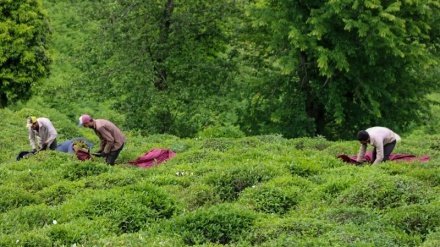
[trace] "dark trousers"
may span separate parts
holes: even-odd
[[[43,150],[45,150],[49,147],[50,150],[56,150],[57,146],[57,141],[55,138],[54,140],[51,144],[50,146],[43,148],[44,147],[39,147]]]
[[[57,146],[57,141],[55,138],[54,140],[49,147],[51,150],[56,150]]]
[[[390,155],[394,149],[396,144],[396,141],[394,141],[385,145],[384,146],[384,157],[383,162],[388,160]],[[376,148],[374,148],[373,151],[373,161],[376,160],[376,154],[377,156]]]
[[[112,151],[107,155],[106,159],[106,163],[109,165],[113,166],[115,163],[115,161],[119,155],[120,151],[123,149],[124,145],[124,143],[118,150]]]

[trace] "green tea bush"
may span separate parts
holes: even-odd
[[[26,116],[19,116],[14,112],[8,109],[0,109],[0,119],[2,119],[2,128],[0,128],[0,136],[4,137],[0,143],[0,163],[4,164],[3,163],[7,161],[15,160],[17,156],[20,151],[29,151],[31,148],[29,144],[28,133],[26,126]]]
[[[131,232],[135,229],[140,230],[147,221],[152,221],[161,218],[169,217],[174,214],[177,207],[174,199],[166,197],[167,195],[152,187],[144,185],[143,188],[135,189],[133,188],[129,189],[125,187],[108,190],[94,190],[84,191],[61,205],[58,206],[59,218],[59,222],[67,222],[79,217],[86,217],[91,219],[102,218],[109,218],[112,225],[102,227],[112,228],[118,228],[120,233],[127,232]]]
[[[224,152],[231,148],[232,148],[236,145],[233,139],[227,138],[215,138],[213,139],[207,139],[203,140],[202,148],[211,150]]]
[[[310,149],[317,150],[324,150],[333,144],[332,143],[331,141],[327,141],[324,137],[316,137],[314,138],[297,138],[290,140],[290,143],[294,145],[294,147],[298,150]]]
[[[436,231],[432,232],[431,232],[427,235],[425,241],[423,242],[424,243],[418,246],[422,247],[436,247],[440,246],[440,229],[438,228],[436,228]]]
[[[320,242],[326,242],[325,246],[359,246],[363,247],[374,246],[418,246],[421,242],[417,236],[410,236],[396,232],[393,228],[385,226],[377,226],[377,229],[371,229],[370,226],[362,227],[357,227],[347,224],[349,225],[340,226],[336,227],[319,237]],[[303,245],[300,241],[298,245]]]
[[[319,164],[322,168],[326,169],[331,168],[336,168],[348,166],[351,166],[351,164],[349,164],[342,162],[342,160],[334,158],[336,157],[325,154],[323,154],[321,153],[314,156],[312,156],[315,160],[317,164]]]
[[[14,185],[23,189],[31,193],[36,192],[59,181],[57,177],[52,177],[50,172],[45,172],[37,167],[29,167],[27,170],[20,172],[15,173],[11,179]]]
[[[15,112],[14,111],[14,116],[18,119],[22,119],[22,121],[21,122],[25,124],[21,125],[24,127],[26,124],[26,118],[30,116],[43,117],[49,117],[49,115],[41,110],[39,110],[37,109],[24,107],[19,110]],[[18,125],[18,120],[17,123]]]
[[[42,169],[49,168],[55,168],[55,169],[62,164],[67,163],[73,161],[78,161],[77,157],[73,154],[67,153],[51,150],[46,150],[48,151],[44,151],[38,152],[39,153],[35,156],[30,156],[34,159],[41,161]]]
[[[150,176],[147,180],[151,182],[152,184],[160,186],[171,185],[178,185],[185,188],[191,185],[191,179],[193,179],[193,175],[191,175],[191,172],[185,170],[180,171],[177,171],[172,173],[161,175],[154,175]]]
[[[197,149],[195,150],[190,150],[186,152],[179,154],[178,158],[188,164],[193,164],[198,165],[202,162],[207,162],[215,160],[219,160],[226,159],[225,155],[223,153],[209,150],[206,149],[202,150]]]
[[[332,142],[330,146],[326,148],[323,152],[333,157],[337,157],[338,155],[345,154],[349,156],[354,155],[356,155],[358,151],[360,146],[358,141],[344,141],[342,142]]]
[[[286,144],[290,142],[281,135],[259,135],[261,136],[257,136],[253,137],[256,138],[260,141],[267,144]],[[250,138],[252,137],[248,137],[246,138]]]
[[[273,155],[275,154],[271,151],[261,150],[254,148],[243,148],[237,147],[237,148],[229,150],[228,153],[230,154],[228,158],[230,160],[239,161],[258,160],[261,162],[273,162],[275,157],[279,155]]]
[[[4,185],[0,187],[0,213],[5,212],[18,207],[21,207],[33,204],[37,204],[41,202],[41,198],[33,193],[25,190],[19,187],[14,187],[13,185],[7,186]]]
[[[150,207],[147,203],[155,205],[151,200],[155,197],[147,194],[136,193],[120,190],[116,190],[99,191],[95,191],[87,198],[78,198],[70,201],[71,205],[67,204],[61,205],[61,212],[66,212],[70,207],[70,210],[75,210],[74,215],[62,214],[60,222],[67,222],[77,217],[86,217],[90,219],[107,219],[108,224],[101,226],[111,229],[117,229],[116,234],[126,233],[139,231],[148,221],[153,220],[160,217],[160,212],[155,208]],[[158,204],[167,202],[157,201]]]
[[[409,176],[421,181],[423,181],[426,185],[434,187],[440,185],[440,167],[438,163],[428,162],[421,162],[415,161],[410,163],[400,162],[387,162],[379,167],[382,170],[391,175],[398,175],[400,174]]]
[[[293,157],[293,159],[291,163],[287,165],[287,168],[290,173],[293,174],[303,177],[308,177],[313,175],[320,174],[323,170],[322,166],[318,163],[317,164],[316,159],[311,158],[307,157],[297,156],[298,157]]]
[[[334,201],[342,205],[347,205],[363,207],[368,207],[380,209],[392,208],[399,207],[404,205],[420,203],[427,203],[429,198],[425,193],[427,190],[423,183],[413,178],[404,176],[397,176],[377,175],[377,176],[358,183],[345,191]]]
[[[217,171],[207,175],[206,183],[210,185],[214,186],[216,193],[221,199],[223,201],[232,201],[238,198],[239,194],[246,188],[251,187],[261,182],[268,181],[279,173],[270,165],[258,164],[247,164],[245,165],[241,165],[234,167],[226,168],[221,171]]]
[[[13,176],[13,172],[11,170],[7,169],[3,166],[4,167],[0,167],[0,185],[3,185],[7,183],[11,176]]]
[[[95,176],[109,171],[110,167],[105,164],[101,163],[98,163],[88,160],[84,161],[80,161],[69,163],[65,165],[64,170],[63,178],[65,179],[72,180],[70,181],[78,180],[85,177],[91,176]]]
[[[353,183],[355,183],[354,179],[352,179],[346,176],[339,176],[339,177],[335,175],[334,177],[329,178],[322,184],[316,186],[314,191],[311,195],[315,198],[319,198],[331,201],[336,197],[340,195],[342,191],[346,190],[346,189],[351,187]]]
[[[301,177],[297,175],[293,175],[286,173],[279,176],[274,177],[265,183],[262,183],[256,186],[266,186],[284,189],[287,191],[291,188],[295,191],[299,190],[301,195],[301,200],[304,199],[305,195],[309,196],[315,185],[309,180],[305,178]]]
[[[204,244],[204,243],[231,244],[238,242],[240,239],[244,238],[253,225],[254,221],[257,217],[255,213],[234,206],[229,204],[222,204],[206,209],[202,208],[190,213],[178,217],[173,221],[175,234],[179,234],[183,239],[185,244],[190,246]]]
[[[274,239],[271,239],[266,242],[260,244],[257,246],[264,247],[269,247],[276,246],[283,247],[300,246],[315,247],[330,246],[334,246],[334,245],[334,243],[329,243],[326,239],[314,238],[316,237],[301,238],[284,233],[282,233]],[[342,245],[335,245],[336,246],[344,246]]]
[[[440,186],[440,167],[432,168],[422,168],[416,167],[418,168],[413,169],[407,173],[407,175],[415,178],[426,183],[428,185],[433,187]]]
[[[438,157],[440,149],[440,135],[436,134],[430,135],[426,135],[423,134],[419,135],[411,135],[402,139],[402,141],[398,143],[397,147],[400,153],[407,153],[419,156],[422,155],[428,155],[432,157]]]
[[[198,136],[202,138],[222,138],[220,137],[229,138],[240,138],[245,136],[243,132],[241,131],[239,127],[235,126],[227,125],[229,126],[210,126],[205,128],[197,133],[197,137]]]
[[[38,166],[33,166],[29,167],[34,171],[38,171],[41,173],[43,173],[51,179],[55,179],[57,181],[63,177],[63,173],[65,164],[78,161],[77,158],[70,154],[60,152],[50,151],[46,157],[42,157],[40,163],[39,161]],[[35,164],[37,162],[32,160],[27,161]]]
[[[127,246],[134,247],[157,246],[172,247],[181,246],[185,246],[183,239],[179,235],[175,234],[173,230],[175,226],[162,222],[156,222],[152,223],[148,223],[143,230],[136,233],[127,233],[120,235],[108,235],[105,237],[97,238],[83,246],[108,246],[110,242],[112,246]]]
[[[167,134],[155,134],[151,135],[142,135],[136,136],[139,138],[133,138],[136,140],[140,140],[139,144],[140,143],[144,143],[143,144],[147,143],[158,144],[169,143],[173,143],[177,141],[183,141],[178,137],[173,135]],[[133,133],[132,130],[131,133]]]
[[[56,212],[47,206],[43,204],[36,205],[32,205],[24,207],[20,207],[9,211],[0,215],[1,222],[0,227],[0,232],[4,234],[11,234],[30,231],[34,229],[38,229],[50,224],[53,220],[57,218]]]
[[[338,208],[330,208],[323,214],[324,218],[331,222],[336,222],[340,224],[344,224],[364,225],[370,222],[378,222],[379,218],[378,213],[369,209],[360,208],[354,207],[342,207]]]
[[[142,234],[122,234],[124,235],[114,237],[102,238],[98,239],[92,243],[95,244],[89,246],[106,246],[109,242],[114,246],[126,246],[135,247],[156,246],[169,247],[184,246],[183,242],[176,238],[173,239],[169,238],[147,237]]]
[[[60,204],[72,197],[72,195],[74,195],[82,191],[85,187],[84,182],[76,182],[64,181],[60,181],[60,182],[51,186],[47,187],[36,193],[39,197],[40,196],[46,205],[51,205],[51,206]]]
[[[295,186],[287,187],[280,187],[269,184],[271,183],[267,183],[260,186],[257,186],[244,190],[242,195],[240,197],[240,201],[251,205],[254,210],[265,213],[282,215],[286,213],[293,208],[298,204],[302,197],[300,188]]]
[[[256,148],[262,144],[262,142],[255,137],[248,137],[244,138],[240,138],[238,143],[244,148]]]
[[[107,226],[111,225],[108,219],[98,218],[92,220],[82,217],[68,222],[52,224],[50,226],[43,229],[44,233],[51,241],[53,246],[93,246],[92,244],[96,242],[98,238],[111,235],[118,230],[106,227]]]
[[[386,162],[382,164],[378,167],[378,168],[382,170],[386,173],[390,175],[404,175],[408,173],[410,171],[415,168],[412,164],[402,164],[402,162]]]
[[[440,225],[440,214],[439,209],[440,203],[435,203],[424,205],[412,205],[404,206],[392,209],[384,215],[384,217],[390,225],[394,226],[399,229],[411,235],[420,235],[424,240],[430,232],[434,232]]]
[[[20,242],[17,238],[17,237],[11,235],[1,234],[0,235],[0,245],[1,247],[16,246],[21,246],[17,244]]]
[[[165,192],[160,188],[156,186],[151,185],[147,180],[128,187],[129,191],[121,190],[122,192],[126,191],[138,196],[140,203],[146,207],[155,211],[155,215],[159,218],[169,218],[173,216],[180,211],[180,207],[179,202],[176,198],[169,194]]]
[[[323,243],[317,240],[318,238],[335,227],[329,223],[319,219],[310,218],[298,216],[299,217],[282,218],[269,217],[265,219],[257,221],[248,232],[245,238],[248,241],[254,246],[327,246],[325,245],[318,245]],[[304,243],[309,241],[309,244],[304,245],[294,244],[300,242]]]
[[[53,247],[51,240],[40,232],[34,232],[36,231],[28,232],[24,231],[24,232],[10,236],[11,235],[0,235],[0,246],[5,247],[13,246],[34,247]]]
[[[215,189],[213,186],[198,182],[199,183],[194,183],[184,191],[183,190],[182,200],[183,200],[188,203],[189,210],[193,210],[200,207],[205,206],[212,206],[216,204],[221,202],[221,200],[218,195],[217,193],[216,195]]]
[[[103,173],[96,175],[98,176],[87,177],[85,183],[85,188],[102,189],[109,189],[115,187],[121,187],[129,185],[134,184],[140,181],[142,179],[138,176],[136,176],[133,172],[123,171],[125,172],[113,173]]]
[[[180,153],[188,150],[190,147],[189,145],[183,142],[178,141],[174,141],[170,146],[169,149],[174,152],[176,153]]]

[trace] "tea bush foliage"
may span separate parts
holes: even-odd
[[[215,206],[205,209],[200,209],[176,219],[175,228],[178,234],[182,235],[184,242],[188,245],[193,245],[207,243],[213,243],[226,244],[238,242],[242,236],[250,229],[256,217],[256,213],[227,204],[220,204],[222,205]]]
[[[393,208],[405,205],[416,204],[422,204],[427,203],[428,199],[425,194],[427,190],[423,183],[411,178],[402,176],[391,176],[378,175],[378,176],[353,186],[342,193],[336,200],[341,204],[353,206],[357,206],[382,209]]]
[[[279,187],[268,184],[266,185],[258,186],[248,190],[241,197],[248,200],[248,204],[252,205],[255,211],[264,213],[284,215],[286,213],[297,205],[301,199],[301,192],[299,188],[295,187]]]
[[[168,135],[144,135],[126,130],[127,142],[114,167],[107,166],[101,158],[80,162],[74,155],[53,151],[40,152],[26,159],[16,161],[18,151],[30,149],[24,117],[31,114],[51,117],[63,134],[58,137],[59,142],[72,137],[85,137],[91,140],[97,149],[98,139],[86,130],[76,128],[76,121],[52,110],[25,108],[16,111],[9,109],[0,110],[5,125],[0,131],[4,138],[0,143],[0,246],[306,246],[438,246],[440,215],[439,137],[434,135],[422,137],[402,134],[403,140],[397,144],[394,152],[430,156],[429,162],[401,162],[391,161],[375,165],[353,166],[337,158],[340,153],[355,155],[360,145],[356,141],[334,142],[319,138],[286,139],[278,135],[230,138],[202,136],[190,139],[182,139]],[[156,148],[172,149],[177,155],[160,165],[145,169],[127,163]],[[71,128],[73,133],[63,133]]]

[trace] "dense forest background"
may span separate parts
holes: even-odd
[[[143,135],[168,134],[184,137],[195,137],[202,131],[210,130],[213,135],[236,137],[266,134],[279,134],[287,138],[314,136],[323,136],[330,140],[354,138],[357,131],[374,125],[388,126],[399,133],[415,131],[433,133],[439,124],[437,102],[439,85],[440,5],[438,1],[427,0],[413,1],[365,1],[345,0],[317,1],[257,0],[253,1],[235,0],[166,0],[118,0],[89,1],[85,0],[16,0],[2,2],[1,30],[0,91],[1,106],[19,110],[30,105],[36,110],[40,106],[55,108],[75,123],[80,114],[87,113],[97,118],[109,118],[127,130],[139,131]]]

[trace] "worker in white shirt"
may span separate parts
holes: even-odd
[[[35,116],[27,117],[27,124],[29,135],[30,145],[35,153],[37,150],[35,139],[36,137],[39,150],[38,151],[46,150],[48,148],[54,151],[57,147],[57,143],[56,139],[57,135],[57,132],[52,123],[48,118],[36,118]]]
[[[362,159],[364,158],[368,143],[374,147],[373,152],[373,164],[377,164],[384,161],[387,161],[390,155],[394,149],[397,141],[401,140],[400,136],[389,129],[385,127],[372,127],[365,130],[358,131],[357,138],[361,144],[357,158],[357,163],[362,163]]]

